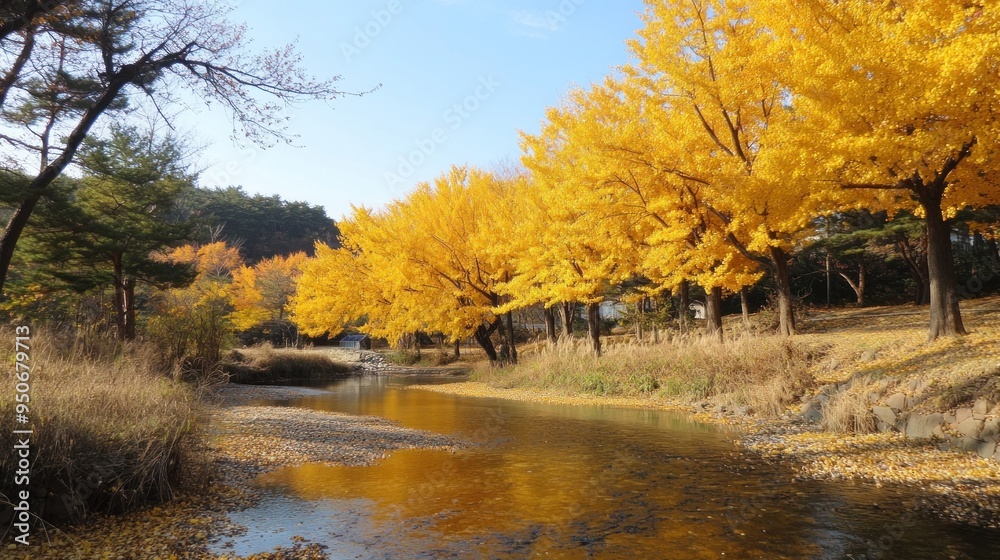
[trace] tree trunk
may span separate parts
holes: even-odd
[[[562,322],[562,329],[563,331],[562,336],[568,339],[572,337],[575,303],[571,302],[563,302],[560,307]]]
[[[454,343],[454,354],[455,358],[459,358],[461,356],[460,349],[461,341],[457,339]]]
[[[866,282],[866,268],[864,259],[862,258],[859,265],[858,280],[857,282],[853,281],[845,272],[838,271],[838,273],[849,285],[856,294],[856,307],[864,307],[864,297]]]
[[[926,258],[919,259],[909,245],[909,241],[903,234],[899,234],[894,243],[894,247],[908,268],[915,286],[914,304],[918,306],[927,304],[929,297],[929,288],[927,280],[927,265]],[[926,237],[923,238],[924,243],[926,246]]]
[[[826,252],[825,265],[826,289],[826,307],[827,309],[831,308],[831,294],[832,290],[831,267],[831,259],[828,248]],[[829,223],[828,225],[828,231],[829,229]]]
[[[747,286],[742,286],[740,290],[740,296],[742,316],[744,324],[750,324],[749,313],[749,305],[748,301],[749,295],[749,290]]]
[[[601,356],[600,323],[600,316],[599,312],[600,308],[600,303],[589,303],[587,306],[588,332],[593,350],[597,356]]]
[[[857,307],[865,307],[865,295],[867,279],[867,269],[865,260],[862,254],[859,264],[859,275],[857,295]]]
[[[32,194],[22,202],[14,212],[0,238],[0,294],[1,294],[17,242],[27,223],[34,208],[41,196],[40,191]]]
[[[772,259],[774,278],[778,288],[779,320],[778,333],[784,336],[791,336],[795,334],[795,328],[790,270],[788,264],[787,254],[780,248],[771,246],[770,250]]]
[[[558,341],[558,336],[556,330],[556,325],[555,310],[551,307],[545,307],[543,310],[545,325],[546,338],[549,343],[554,344]]]
[[[125,341],[134,341],[136,336],[135,313],[135,280],[132,278],[126,278],[124,282],[124,301],[125,323]]]
[[[679,329],[682,334],[687,332],[689,327],[688,315],[689,311],[690,287],[688,280],[682,280],[678,288],[679,302],[678,319]]]
[[[16,245],[38,201],[48,188],[70,163],[95,122],[114,101],[122,90],[134,76],[126,77],[119,75],[112,80],[91,107],[87,109],[76,126],[70,133],[66,140],[65,146],[60,156],[50,163],[34,178],[29,187],[30,194],[18,206],[0,238],[0,296],[2,293]]]
[[[943,219],[940,194],[924,191],[919,198],[925,213],[927,228],[927,256],[930,299],[930,328],[928,340],[932,341],[941,336],[951,336],[967,334],[960,313],[951,242],[951,229],[949,224]]]
[[[508,351],[508,359],[511,364],[517,364],[517,354],[516,345],[514,337],[514,329],[513,316],[511,312],[506,313],[506,337],[509,350]]]
[[[125,288],[122,267],[122,261],[120,256],[116,256],[113,260],[114,305],[116,332],[115,330],[115,337],[117,341],[126,341],[126,303]]]
[[[709,335],[721,341],[723,336],[722,315],[721,304],[722,306],[722,291],[721,287],[706,288],[706,330]]]
[[[637,342],[641,344],[643,341],[643,322],[646,298],[644,298],[636,302],[636,309],[635,324],[636,330],[635,334]]]
[[[495,323],[489,328],[481,324],[477,328],[473,335],[477,342],[484,351],[491,363],[496,363],[498,360],[498,354],[490,338],[493,330],[495,330]]]

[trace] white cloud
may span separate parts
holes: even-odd
[[[520,10],[511,12],[510,16],[513,22],[519,27],[518,33],[529,36],[539,38],[546,38],[550,32],[557,32],[561,30],[561,18],[556,17],[550,12],[536,12]]]

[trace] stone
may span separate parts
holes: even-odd
[[[972,410],[968,408],[960,408],[956,410],[955,416],[956,418],[955,423],[959,424],[972,417]]]
[[[877,358],[877,352],[870,350],[865,350],[860,357],[860,361],[865,363],[873,361]]]
[[[985,423],[981,420],[978,420],[974,418],[969,418],[958,424],[957,429],[960,433],[970,438],[979,439]]]
[[[821,405],[813,401],[806,403],[802,406],[799,416],[800,419],[806,422],[811,423],[819,422],[823,418]]]
[[[820,387],[819,392],[820,395],[824,395],[829,396],[834,394],[839,391],[839,387],[835,384],[828,384]]]
[[[879,401],[881,397],[880,393],[876,392],[870,392],[868,396],[868,399],[869,403],[873,404],[878,402]]]
[[[986,415],[991,407],[989,402],[985,399],[978,399],[975,403],[972,410],[974,414]]]
[[[828,369],[829,371],[833,371],[837,370],[840,366],[841,365],[840,361],[835,358],[832,358],[828,364]]]
[[[911,379],[908,383],[907,388],[908,386],[908,390],[913,391],[915,391],[918,383],[918,379]]]
[[[890,407],[882,406],[877,406],[872,408],[872,411],[878,420],[880,420],[889,426],[893,426],[896,423],[897,417],[896,413]],[[884,432],[888,430],[880,430]]]
[[[941,433],[940,427],[943,421],[943,415],[938,413],[933,414],[910,414],[906,420],[905,429],[905,436],[917,439],[925,439],[930,438]]]
[[[977,451],[980,456],[986,459],[992,458],[996,452],[997,448],[997,442],[981,442],[978,447]]]
[[[987,441],[997,441],[1000,436],[1000,418],[994,418],[984,422],[983,428],[980,434],[980,439]]]
[[[1000,462],[1000,449],[998,449],[998,450],[994,456],[993,459],[995,461]]]
[[[897,432],[905,433],[906,427],[911,412],[902,412],[897,415],[897,419],[893,427]]]
[[[971,452],[978,452],[979,446],[982,442],[974,438],[965,437],[963,438],[953,438],[952,443],[954,448],[964,451]]]
[[[724,405],[720,404],[713,407],[712,412],[714,413],[721,414],[726,412],[726,408]]]
[[[887,406],[898,411],[904,410],[907,408],[906,403],[906,396],[902,393],[896,393],[889,397],[886,402]]]
[[[919,380],[915,386],[914,391],[918,393],[922,393],[926,391],[930,386],[930,382],[926,380]]]

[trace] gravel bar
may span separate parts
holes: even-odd
[[[469,445],[439,434],[403,428],[383,418],[316,411],[298,407],[254,406],[252,402],[277,401],[327,393],[316,389],[288,387],[233,385],[222,386],[206,397],[207,409],[203,424],[207,437],[198,440],[197,461],[188,467],[188,477],[195,479],[170,502],[119,516],[97,516],[67,531],[52,530],[39,536],[40,544],[23,550],[13,545],[0,548],[0,557],[21,560],[80,560],[103,559],[132,560],[234,560],[240,557],[231,553],[210,553],[209,542],[222,542],[246,530],[229,519],[228,513],[256,505],[262,492],[252,482],[255,477],[270,470],[315,462],[342,465],[371,465],[397,449],[422,448],[453,450]],[[248,556],[244,560],[325,560],[325,547],[293,536],[293,546]]]

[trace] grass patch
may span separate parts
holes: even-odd
[[[139,344],[120,345],[110,341],[86,340],[77,336],[52,334],[36,329],[30,340],[30,391],[29,414],[34,432],[30,437],[32,512],[48,522],[59,523],[78,520],[90,512],[117,513],[132,510],[145,503],[167,500],[178,484],[186,440],[193,431],[198,408],[195,388],[172,378],[153,347]],[[9,429],[0,435],[0,472],[15,473],[18,459],[13,452],[14,436]],[[0,416],[13,419],[15,414],[14,390],[0,391]],[[0,480],[0,500],[9,503],[14,496],[14,474]],[[13,364],[14,356],[7,354],[5,361]],[[0,518],[6,518],[0,506]]]
[[[407,367],[411,366],[432,367],[441,367],[451,365],[461,360],[461,358],[456,356],[452,352],[444,350],[423,350],[419,354],[413,351],[400,349],[389,352],[383,354],[387,362],[394,365]]]
[[[355,373],[354,366],[334,360],[328,352],[321,350],[275,349],[267,343],[254,348],[231,351],[221,365],[232,382],[249,384],[258,383],[268,383],[293,379],[312,379],[342,376]]]
[[[872,433],[876,431],[876,424],[872,409],[873,404],[877,401],[877,397],[885,391],[888,386],[887,380],[864,376],[854,378],[846,387],[835,393],[823,407],[823,428],[829,431],[844,433]]]
[[[501,368],[480,367],[474,374],[476,380],[507,388],[528,388],[608,396],[667,396],[693,401],[711,398],[725,404],[747,406],[762,415],[776,415],[801,392],[810,378],[807,372],[814,359],[811,354],[789,340],[774,336],[744,335],[722,343],[709,339],[680,339],[655,345],[640,345],[632,343],[609,345],[601,358],[594,356],[584,342],[564,343],[527,356],[516,366]]]
[[[421,362],[422,355],[412,351],[406,350],[394,350],[383,354],[388,363],[399,366],[412,366]]]

